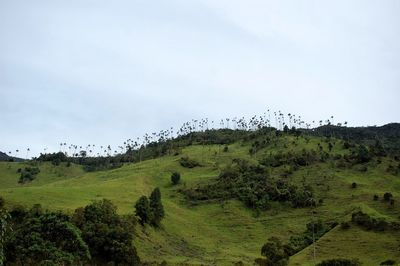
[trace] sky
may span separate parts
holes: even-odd
[[[60,142],[81,145],[92,144],[117,146],[127,139],[174,126],[178,127],[185,121],[202,118],[249,117],[263,114],[267,109],[300,115],[307,121],[325,119],[334,116],[334,123],[347,121],[352,126],[381,125],[391,122],[400,122],[400,1],[394,0],[269,1],[265,0],[173,0],[166,1],[137,0],[0,0],[0,152],[20,150],[20,157],[25,157],[25,151],[29,146],[32,156],[46,151],[58,151]]]

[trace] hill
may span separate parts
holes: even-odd
[[[84,206],[105,197],[115,203],[120,214],[134,214],[134,203],[143,195],[148,195],[156,187],[160,188],[166,215],[159,228],[136,224],[134,244],[142,261],[158,263],[165,261],[170,265],[231,265],[236,262],[251,266],[257,258],[261,258],[260,249],[272,235],[294,248],[289,260],[289,265],[312,265],[323,260],[341,257],[351,259],[356,258],[366,265],[378,265],[389,258],[400,262],[400,230],[396,227],[400,221],[400,206],[397,201],[400,196],[399,162],[397,155],[380,154],[379,145],[363,146],[351,138],[339,138],[339,133],[329,137],[303,133],[279,131],[269,128],[249,132],[230,130],[212,131],[186,135],[169,142],[149,145],[147,153],[154,158],[139,161],[133,159],[100,171],[87,167],[90,158],[65,159],[57,163],[50,161],[14,162],[0,162],[0,195],[5,199],[7,208],[11,210],[19,205],[29,207],[38,202],[45,208],[72,214],[76,208]],[[315,260],[313,244],[308,242],[307,224],[315,225],[319,219],[323,228],[315,240]],[[40,171],[32,181],[19,183],[20,168],[37,167]],[[170,175],[174,172],[181,173],[181,183],[175,186],[171,184]],[[390,192],[394,202],[385,201],[383,195]],[[362,217],[370,221],[363,223],[356,217]],[[195,167],[188,166],[188,162],[197,162]],[[166,147],[164,151],[156,154],[151,151],[161,151]],[[387,137],[388,142],[397,139]],[[372,139],[373,133],[365,134]],[[376,227],[373,219],[380,222]],[[366,216],[357,216],[358,211]]]
[[[25,160],[21,158],[8,156],[6,153],[0,151],[0,161],[8,161],[13,160],[11,161],[20,162]]]

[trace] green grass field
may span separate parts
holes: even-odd
[[[222,152],[222,147],[209,145],[205,146],[198,145],[186,147],[179,156],[167,156],[134,164],[126,164],[118,169],[86,173],[79,164],[68,167],[64,164],[57,166],[43,162],[39,163],[40,172],[35,180],[23,185],[17,183],[19,176],[17,169],[25,166],[25,163],[0,162],[0,195],[4,197],[9,207],[20,204],[28,207],[38,202],[45,208],[72,213],[75,208],[84,206],[94,200],[105,198],[112,200],[118,207],[119,213],[134,213],[133,205],[140,196],[149,194],[156,186],[161,189],[166,216],[160,229],[137,225],[135,245],[142,260],[160,262],[164,260],[170,264],[199,265],[229,265],[241,261],[246,265],[252,265],[255,258],[260,257],[261,246],[272,236],[277,236],[286,241],[293,235],[302,233],[307,223],[311,221],[311,208],[294,209],[288,204],[274,203],[272,209],[257,215],[255,211],[248,209],[239,201],[211,202],[195,205],[188,203],[178,189],[206,182],[218,176],[220,170],[234,158],[256,159],[248,154],[249,146],[241,143],[236,143],[229,146],[229,152]],[[323,204],[315,208],[316,218],[326,221],[350,221],[352,211],[360,208],[374,216],[383,217],[390,221],[400,221],[400,205],[397,200],[400,196],[400,177],[385,172],[388,163],[385,158],[381,164],[369,164],[367,173],[354,169],[340,169],[329,163],[320,163],[302,168],[289,177],[294,184],[304,179],[315,188],[317,198],[323,198]],[[316,242],[316,262],[329,258],[358,258],[366,265],[377,265],[387,259],[396,259],[400,264],[400,232],[374,232],[352,225],[350,229],[344,230],[337,226]],[[280,149],[299,150],[303,148],[315,148],[320,139],[314,138],[308,143],[302,140],[293,145],[292,137],[287,137],[279,146],[258,151],[257,160],[264,153],[276,152]],[[313,248],[310,246],[290,258],[290,265],[314,265]],[[203,166],[190,169],[181,167],[178,160],[184,155],[197,159]],[[382,201],[383,192],[391,191],[397,201],[392,208]],[[173,171],[180,171],[183,181],[177,186],[171,186],[170,176]],[[337,143],[332,153],[346,153]],[[373,201],[373,194],[379,195],[379,201]],[[351,188],[352,181],[358,184],[356,189]]]

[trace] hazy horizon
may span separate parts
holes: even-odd
[[[8,0],[0,2],[0,120],[2,127],[0,134],[0,152],[20,150],[19,157],[25,157],[26,147],[31,149],[30,155],[36,155],[46,147],[51,151],[58,151],[60,142],[81,145],[89,144],[119,146],[125,139],[140,137],[144,134],[179,126],[184,122],[194,119],[208,118],[217,121],[222,118],[261,115],[269,109],[299,115],[307,122],[325,120],[334,115],[334,123],[348,121],[350,126],[381,125],[399,121],[400,77],[400,2],[395,0],[379,1],[239,1],[213,1],[209,0],[181,1],[33,1]]]

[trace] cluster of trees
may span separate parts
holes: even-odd
[[[137,217],[138,215],[141,225],[148,224],[152,225],[158,228],[161,224],[161,220],[164,218],[165,214],[164,208],[161,199],[161,193],[159,188],[155,188],[152,192],[149,199],[145,196],[140,197],[135,204],[135,211]]]
[[[28,265],[73,265],[92,264],[139,265],[140,261],[135,248],[132,244],[135,219],[132,215],[128,216],[118,216],[116,206],[110,201],[105,199],[101,201],[96,201],[83,208],[78,208],[72,216],[59,212],[43,210],[40,205],[34,205],[31,209],[27,210],[22,207],[11,209],[8,223],[11,227],[2,239],[4,245],[4,255],[3,260],[5,264]]]
[[[284,266],[288,264],[289,257],[295,254],[301,250],[312,244],[330,230],[337,225],[337,223],[327,224],[323,223],[320,219],[316,222],[311,222],[306,225],[306,229],[304,233],[300,235],[291,237],[288,243],[284,244],[279,238],[275,237],[270,237],[266,243],[262,246],[261,251],[261,255],[265,257],[264,259],[257,259],[256,261],[259,265],[272,266]]]
[[[56,153],[42,154],[35,160],[40,161],[50,161],[53,165],[57,166],[62,163],[66,163],[66,166],[70,166],[72,162],[73,163],[83,165],[83,167],[87,172],[96,171],[114,169],[122,166],[122,164],[126,161],[123,156],[107,157],[87,157],[85,153],[83,153],[78,157],[69,157],[65,155],[65,154],[61,152]]]
[[[270,167],[279,167],[283,165],[290,165],[297,169],[297,167],[310,165],[320,159],[319,154],[314,150],[308,150],[304,149],[300,152],[284,152],[280,151],[274,154],[270,154],[264,157],[259,161],[262,165]]]
[[[389,222],[387,221],[383,218],[379,218],[371,217],[370,215],[359,210],[359,211],[352,213],[352,217],[351,221],[355,224],[356,224],[368,230],[378,231],[391,230],[400,230],[400,223],[396,222]]]
[[[16,171],[21,174],[20,175],[18,182],[19,183],[24,183],[29,182],[35,179],[37,174],[40,173],[40,169],[37,167],[26,167],[22,169],[20,168]]]
[[[234,159],[231,165],[221,172],[217,180],[213,183],[188,189],[182,191],[189,200],[224,200],[234,198],[241,200],[247,206],[252,209],[263,210],[270,208],[270,201],[291,202],[293,207],[303,207],[315,205],[312,188],[306,185],[299,187],[289,183],[281,178],[275,179],[270,176],[264,166],[260,165],[255,165],[246,160],[238,159]]]

